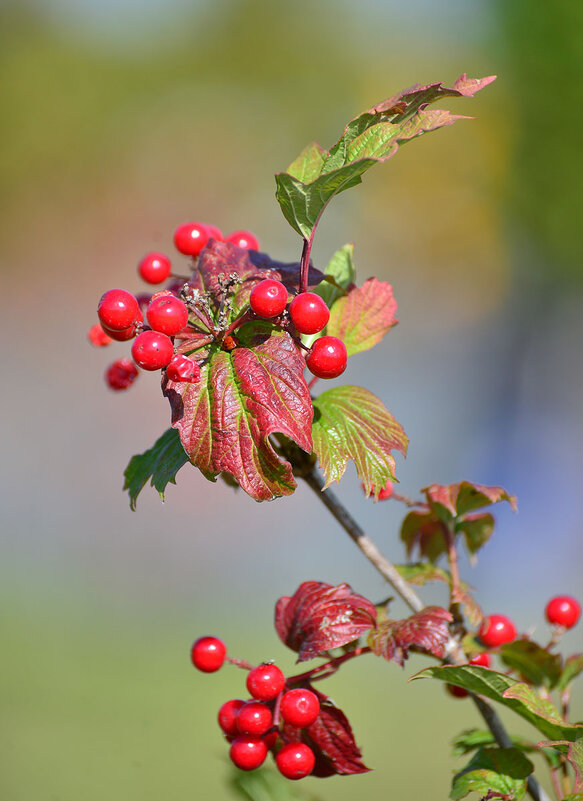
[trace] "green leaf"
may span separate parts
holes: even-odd
[[[325,278],[313,291],[325,300],[330,309],[337,299],[343,297],[350,286],[354,283],[355,277],[355,269],[353,259],[354,245],[350,243],[345,245],[334,253],[325,270]]]
[[[408,440],[401,425],[393,418],[380,399],[364,388],[348,385],[333,388],[320,394],[314,401],[314,420],[312,430],[313,449],[326,478],[325,489],[334,481],[339,481],[345,471],[348,459],[353,459],[367,496],[374,490],[375,499],[389,480],[395,481],[395,461],[391,452],[395,449],[405,456]]]
[[[466,547],[471,559],[489,540],[494,530],[495,524],[493,516],[487,512],[480,514],[467,514],[461,521],[457,523],[455,528],[456,533],[463,533]]]
[[[452,583],[449,572],[437,566],[430,562],[418,562],[416,563],[404,564],[400,565],[396,564],[395,567],[400,574],[408,583],[418,586],[422,586],[429,582],[438,581],[442,581],[448,584]]]
[[[550,653],[536,643],[529,640],[520,639],[504,645],[500,649],[501,660],[509,667],[517,670],[526,681],[537,686],[546,685],[550,690],[555,687],[561,674],[562,666],[562,660],[560,655]]]
[[[508,707],[527,720],[548,738],[554,740],[566,740],[573,741],[583,736],[583,723],[575,724],[565,723],[552,703],[540,697],[534,690],[524,683],[516,681],[505,674],[478,666],[468,665],[466,666],[452,666],[430,667],[416,674],[412,679],[425,678],[435,678],[464,688],[476,694],[483,695]]]
[[[163,501],[165,489],[169,482],[176,483],[175,477],[179,469],[189,461],[188,457],[182,445],[177,431],[169,428],[155,443],[150,449],[139,455],[133,456],[124,472],[125,480],[123,489],[128,490],[131,509],[135,511],[137,498],[147,481],[151,478],[151,484],[158,492]]]
[[[580,653],[569,656],[565,661],[565,665],[563,671],[557,684],[557,689],[562,692],[570,683],[575,678],[583,672],[583,654]]]
[[[347,295],[338,299],[331,310],[330,319],[326,328],[326,334],[340,338],[344,342],[349,356],[371,348],[378,343],[397,322],[395,315],[397,307],[391,285],[376,278],[370,278],[360,287],[353,287]]]
[[[471,752],[483,746],[496,745],[496,741],[490,731],[473,728],[463,731],[452,740],[452,756],[459,757]],[[521,737],[511,736],[511,740],[515,748],[528,753],[536,752],[537,748],[535,744]]]
[[[429,559],[433,564],[442,554],[447,552],[447,547],[443,525],[432,510],[424,508],[411,510],[405,517],[401,526],[400,537],[406,547],[407,555],[409,558],[417,546],[421,555]]]
[[[520,750],[513,748],[480,748],[465,768],[454,776],[450,798],[455,801],[464,797],[471,792],[475,792],[485,795],[489,790],[493,790],[504,795],[510,795],[517,800],[523,797],[526,791],[526,779],[534,771],[534,766],[524,755]]]
[[[442,519],[447,520],[467,514],[472,511],[504,501],[509,502],[513,510],[516,511],[516,498],[501,487],[480,485],[467,481],[463,481],[457,484],[447,485],[432,484],[422,490],[426,495],[428,503]]]
[[[310,238],[321,214],[332,197],[361,182],[361,175],[375,164],[386,161],[396,153],[400,145],[427,132],[453,124],[459,117],[447,111],[426,109],[428,104],[445,97],[469,97],[494,80],[494,76],[482,79],[469,79],[463,74],[450,89],[439,83],[412,87],[360,114],[348,124],[338,142],[328,152],[317,143],[309,145],[285,172],[276,175],[276,195],[285,217],[293,228],[306,239]]]
[[[249,772],[236,771],[229,782],[239,796],[247,801],[317,801],[316,796],[303,794],[294,784],[279,774],[269,770],[263,769]]]
[[[566,796],[561,800],[563,801],[583,801],[583,792],[581,793],[577,793]]]

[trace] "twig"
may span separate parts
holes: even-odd
[[[331,489],[324,489],[324,481],[318,473],[313,471],[302,476],[365,556],[409,607],[413,612],[418,612],[426,606],[418,595],[400,575],[391,561],[386,558],[349,513]],[[513,744],[496,712],[482,697],[470,694],[480,713],[498,745],[503,748],[512,748]],[[460,665],[468,662],[458,641],[452,638],[448,644],[448,656],[446,661]],[[527,789],[533,801],[550,801],[549,797],[533,776],[528,776]]]

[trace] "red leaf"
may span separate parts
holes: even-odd
[[[445,648],[450,636],[447,623],[453,620],[452,615],[446,610],[440,607],[430,606],[407,618],[399,621],[387,620],[379,624],[375,632],[369,635],[369,644],[375,654],[403,666],[410,648],[430,653],[440,659],[445,656]]]
[[[313,749],[316,757],[316,765],[312,775],[322,777],[335,774],[348,775],[367,772],[371,770],[365,766],[361,758],[361,752],[355,742],[350,723],[342,711],[326,696],[311,687],[309,688],[317,694],[320,701],[320,713],[316,721],[306,729],[306,740]]]
[[[344,645],[357,639],[376,624],[376,608],[370,601],[354,593],[348,583],[335,586],[320,582],[309,581],[302,583],[292,597],[282,597],[277,601],[275,609],[275,628],[282,642],[295,651],[299,653],[298,662],[313,658],[324,652]]]
[[[422,490],[426,495],[429,504],[435,509],[438,514],[444,509],[450,516],[456,517],[476,509],[483,508],[502,501],[508,501],[515,512],[516,510],[516,497],[508,493],[501,487],[490,487],[465,481],[456,484],[448,485],[433,484]]]
[[[391,284],[370,277],[361,287],[354,287],[344,296],[339,298],[332,307],[326,333],[339,338],[344,342],[349,356],[370,348],[377,344],[397,322],[396,316],[397,304],[394,298]]]

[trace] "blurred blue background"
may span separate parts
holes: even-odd
[[[214,1],[5,0],[0,7],[2,124],[0,162],[4,348],[1,566],[3,727],[0,731],[2,797],[10,801],[94,799],[228,798],[226,750],[213,718],[223,700],[243,693],[243,675],[227,668],[212,678],[194,674],[188,662],[188,646],[200,634],[215,633],[227,640],[230,652],[255,662],[274,657],[287,670],[293,662],[271,628],[274,601],[306,579],[348,583],[373,600],[387,596],[387,588],[305,486],[292,497],[262,506],[185,468],[162,506],[153,490],[145,490],[133,514],[121,489],[123,467],[168,427],[169,415],[155,376],[143,375],[128,394],[108,393],[101,377],[108,363],[127,352],[123,344],[92,351],[85,338],[101,293],[114,285],[139,290],[135,265],[148,250],[172,251],[172,231],[182,221],[201,218],[227,231],[248,227],[276,259],[298,259],[301,243],[285,222],[274,199],[274,178],[314,137],[329,147],[357,112],[415,82],[452,81],[464,70],[475,77],[496,73],[499,80],[472,99],[446,103],[453,111],[477,117],[411,144],[334,203],[321,224],[313,254],[321,268],[339,245],[352,240],[360,280],[375,274],[393,283],[401,322],[378,348],[351,360],[343,382],[364,384],[381,397],[411,437],[409,457],[397,463],[402,492],[412,496],[429,483],[465,480],[502,485],[519,496],[519,514],[499,508],[497,533],[469,577],[486,612],[505,612],[544,642],[543,606],[554,593],[582,594],[583,447],[581,146],[583,5],[570,2],[386,2],[227,0]],[[480,725],[470,703],[454,703],[429,681],[408,685],[404,678],[427,663],[415,656],[404,671],[371,658],[347,667],[330,682],[330,693],[351,719],[366,762],[376,770],[367,776],[303,782],[301,788],[323,800],[366,797],[446,795],[452,768],[448,742],[461,726]],[[397,531],[402,510],[393,503],[372,505],[363,498],[352,468],[339,488],[348,506],[392,559],[402,560]],[[580,628],[564,639],[568,649],[583,648]],[[583,718],[583,698],[578,691],[572,715]],[[431,591],[427,602],[444,602],[439,590]]]

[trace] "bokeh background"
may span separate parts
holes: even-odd
[[[583,428],[582,156],[583,6],[570,0],[474,2],[303,0],[283,4],[266,0],[6,0],[0,5],[2,250],[3,402],[1,479],[1,796],[8,801],[232,799],[226,750],[214,720],[220,703],[243,692],[243,675],[231,668],[206,678],[189,667],[188,650],[193,638],[209,632],[225,637],[232,653],[256,662],[273,657],[287,670],[294,661],[277,639],[271,624],[274,601],[304,580],[345,581],[375,600],[388,590],[306,487],[300,486],[294,497],[261,506],[185,467],[163,505],[153,490],[145,490],[134,514],[121,490],[123,469],[132,454],[145,450],[168,425],[168,410],[154,376],[143,375],[129,393],[113,395],[102,382],[107,363],[126,352],[123,344],[96,352],[84,339],[101,293],[114,285],[139,290],[135,264],[150,249],[170,250],[175,225],[192,218],[256,232],[265,251],[286,261],[299,257],[300,241],[285,222],[274,199],[274,176],[314,137],[329,147],[353,115],[410,84],[498,73],[499,79],[471,101],[448,102],[447,108],[477,117],[408,145],[391,162],[366,174],[362,187],[337,199],[323,220],[313,253],[318,267],[345,241],[354,241],[359,277],[377,275],[394,283],[401,323],[377,349],[352,359],[344,379],[365,385],[381,396],[411,437],[409,456],[397,466],[403,492],[412,496],[429,483],[468,480],[503,485],[519,497],[519,514],[500,508],[498,531],[470,576],[486,612],[504,612],[545,641],[543,607],[554,593],[582,594]],[[471,704],[448,700],[439,684],[405,682],[425,661],[417,656],[402,670],[372,658],[347,667],[329,683],[329,691],[349,716],[372,773],[359,777],[304,781],[300,790],[321,800],[446,797],[453,768],[448,741],[461,728],[480,724]],[[348,506],[392,559],[400,560],[398,505],[367,503],[350,468],[340,488]],[[583,647],[580,629],[564,639],[569,650]],[[572,715],[583,718],[583,696],[577,692]],[[428,601],[441,602],[439,590],[426,593]]]

